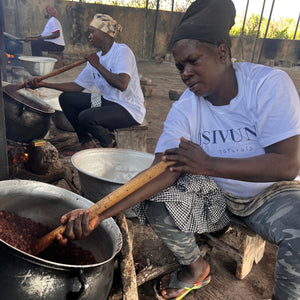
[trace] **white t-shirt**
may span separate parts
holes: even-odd
[[[116,74],[125,73],[130,76],[130,80],[127,89],[123,92],[111,86],[101,75],[96,68],[92,67],[89,62],[74,82],[91,92],[93,92],[95,86],[105,99],[122,105],[133,117],[138,123],[142,123],[144,119],[145,115],[144,97],[141,88],[134,54],[128,46],[124,44],[119,44],[114,42],[109,52],[102,56],[102,51],[97,53],[101,64],[109,71]]]
[[[62,27],[60,23],[56,18],[52,16],[47,22],[43,31],[41,34],[41,36],[48,36],[52,34],[54,32],[58,31],[60,32],[60,36],[58,38],[52,39],[45,39],[45,41],[51,42],[56,44],[58,45],[65,46],[65,44],[63,34]]]
[[[226,106],[214,106],[202,97],[198,97],[187,89],[178,101],[174,103],[164,124],[164,130],[158,142],[155,152],[161,152],[170,148],[178,147],[181,136],[189,140],[200,145],[209,156],[236,158],[243,158],[257,156],[265,153],[264,148],[275,143],[293,136],[300,134],[300,117],[299,96],[291,79],[286,73],[280,70],[260,65],[248,63],[235,63],[234,67],[238,83],[238,95]],[[214,178],[218,185],[225,190],[241,197],[253,196],[272,184],[272,182],[257,183],[220,178]]]

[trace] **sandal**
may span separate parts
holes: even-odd
[[[76,153],[80,151],[77,150],[67,150],[63,152],[63,155],[66,156],[72,156]]]
[[[186,283],[182,281],[178,280],[178,279],[177,275],[179,270],[172,272],[170,275],[169,289],[185,289],[185,290],[182,295],[175,297],[177,298],[171,298],[167,300],[180,300],[184,298],[187,294],[193,290],[199,289],[204,286],[208,284],[211,280],[211,276],[209,275],[203,280],[197,283],[193,284]],[[158,300],[166,300],[166,298],[164,298],[160,295],[159,294],[159,286],[158,288],[159,281],[157,281],[154,286],[155,295]]]

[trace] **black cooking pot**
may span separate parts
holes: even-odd
[[[5,52],[12,55],[21,54],[23,51],[23,41],[22,41],[18,38],[12,35],[5,32],[3,32],[4,36]]]
[[[3,94],[5,114],[6,133],[7,139],[10,139],[14,141],[27,143],[35,139],[43,138],[49,130],[51,117],[55,111],[52,107],[38,97],[23,88],[12,95],[3,90]]]
[[[114,258],[122,246],[122,237],[119,229],[113,219],[109,218],[103,222],[89,237],[81,241],[76,241],[77,245],[91,252],[99,263],[88,265],[70,265],[48,261],[21,251],[0,240],[0,258],[1,274],[0,278],[1,294],[0,299],[53,300],[61,300],[66,299],[106,300],[110,292],[113,280],[114,264]],[[55,229],[59,224],[59,219],[61,215],[75,208],[87,208],[91,206],[92,202],[76,194],[61,188],[46,183],[24,180],[8,180],[0,182],[0,210],[4,210],[14,212],[23,217],[29,218]]]

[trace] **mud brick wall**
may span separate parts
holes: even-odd
[[[152,58],[157,55],[164,56],[167,54],[167,45],[173,29],[182,16],[183,13],[163,11],[159,11],[157,15],[157,26],[155,26],[156,18],[156,10],[147,10],[140,8],[135,8],[123,7],[58,0],[1,0],[4,6],[5,22],[5,31],[11,34],[21,37],[40,34],[42,31],[46,22],[42,12],[46,5],[53,5],[58,11],[60,20],[62,24],[66,43],[65,56],[82,56],[93,51],[90,47],[87,37],[89,33],[88,26],[94,14],[99,13],[109,14],[114,18],[123,26],[124,30],[119,36],[118,41],[126,43],[134,52],[137,58]],[[254,62],[258,62],[271,65],[282,65],[291,66],[300,64],[300,41],[259,39],[258,38],[254,52],[255,37],[232,38],[232,56],[240,61],[251,61],[252,57]],[[24,43],[23,51],[25,55],[31,55],[30,43]]]

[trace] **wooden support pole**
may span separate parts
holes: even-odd
[[[116,216],[116,221],[121,231],[123,239],[123,245],[119,255],[120,260],[119,265],[121,275],[123,296],[122,299],[125,300],[138,300],[137,282],[135,269],[133,256],[132,251],[132,239],[128,231],[128,226],[125,215],[123,213]]]
[[[7,150],[6,131],[5,120],[4,103],[2,89],[2,82],[1,69],[1,65],[0,67],[0,180],[4,180],[9,179],[9,172],[8,165]]]

